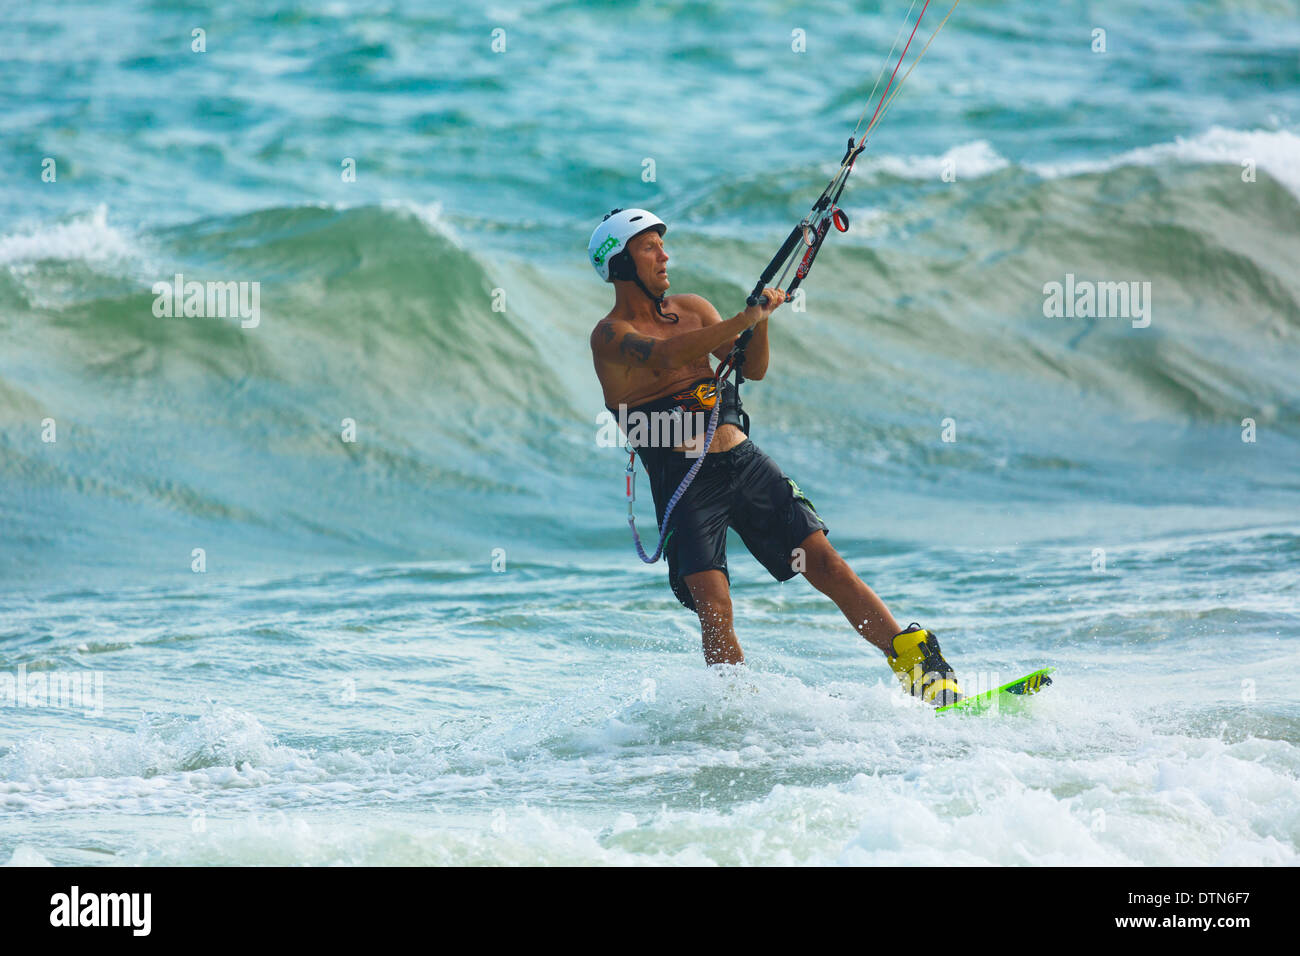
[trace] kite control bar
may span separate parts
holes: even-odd
[[[793,229],[777,253],[771,260],[762,273],[753,290],[746,300],[748,308],[758,304],[767,305],[767,298],[761,294],[763,289],[767,287],[778,271],[802,239],[803,231],[802,222]]]
[[[848,215],[836,205],[842,193],[856,158],[865,149],[865,142],[858,142],[851,135],[838,172],[800,223],[795,226],[776,254],[767,265],[747,300],[747,306],[767,303],[766,297],[761,295],[762,289],[768,285],[787,262],[801,242],[807,247],[792,281],[785,291],[791,295],[809,272],[831,223],[841,232],[848,232],[849,222]],[[781,275],[782,281],[790,268],[787,264]]]

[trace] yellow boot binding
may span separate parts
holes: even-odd
[[[893,638],[894,655],[887,658],[889,665],[901,682],[905,692],[937,707],[957,702],[963,697],[953,670],[943,657],[934,634],[914,623]]]

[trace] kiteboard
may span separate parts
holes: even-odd
[[[1049,675],[1056,669],[1050,667],[1041,669],[989,691],[964,698],[958,702],[937,708],[936,714],[953,713],[978,714],[1021,711],[1028,697],[1037,693],[1052,683]]]

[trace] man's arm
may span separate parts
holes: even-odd
[[[675,368],[687,365],[709,354],[725,344],[729,348],[734,339],[757,322],[763,314],[762,307],[756,306],[725,321],[709,306],[715,321],[702,328],[664,339],[641,336],[626,320],[606,319],[597,325],[589,339],[595,357],[612,364],[661,369]]]
[[[754,327],[754,332],[746,349],[744,365],[741,370],[747,380],[759,380],[764,377],[768,368],[769,358],[768,326],[767,315]],[[681,297],[692,300],[692,304],[698,312],[705,327],[714,327],[723,321],[715,307],[705,298],[692,294]],[[724,360],[734,343],[733,339],[716,348],[712,354],[720,360]]]

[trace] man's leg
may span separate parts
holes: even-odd
[[[707,570],[685,576],[681,579],[689,589],[701,624],[704,654],[708,665],[723,663],[744,664],[744,657],[733,628],[732,608],[727,577],[722,570]]]
[[[856,574],[830,543],[821,530],[811,533],[800,545],[806,562],[804,574],[812,585],[832,599],[859,633],[888,656],[894,656],[892,640],[902,630],[884,603]]]

